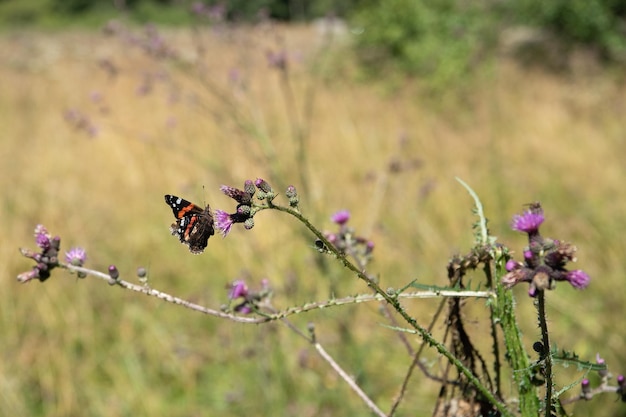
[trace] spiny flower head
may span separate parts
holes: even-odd
[[[341,225],[345,225],[343,224],[347,223],[350,218],[350,212],[347,210],[343,209],[338,211],[331,216],[331,220],[335,223]]]
[[[86,251],[82,248],[78,247],[74,247],[65,253],[65,258],[66,262],[71,264],[75,266],[82,266],[86,259]]]
[[[216,227],[224,238],[228,234],[233,224],[230,214],[222,210],[218,209],[215,212],[215,223]]]
[[[222,185],[220,189],[224,194],[241,204],[250,204],[252,197],[254,194],[254,186],[251,193],[247,190],[241,190],[230,186]]]
[[[249,314],[256,309],[260,302],[268,298],[271,294],[271,289],[269,285],[269,281],[266,279],[262,280],[260,289],[255,291],[249,289],[245,281],[241,279],[233,281],[230,287],[228,297],[230,301],[241,299],[243,300],[233,308],[234,311],[243,314]]]
[[[30,281],[36,278],[42,282],[46,280],[51,276],[51,272],[55,267],[59,266],[60,237],[56,236],[52,237],[45,226],[38,224],[34,230],[35,243],[41,251],[37,252],[27,249],[20,248],[22,255],[33,260],[36,263],[32,270],[18,274],[17,280],[22,283]]]
[[[538,233],[539,226],[543,223],[545,219],[543,213],[543,211],[539,203],[533,203],[523,214],[519,215],[514,215],[511,223],[511,227],[515,230],[522,232],[529,233]]]
[[[566,242],[542,237],[539,231],[539,227],[544,221],[543,209],[539,203],[533,203],[523,214],[514,216],[511,225],[514,230],[528,233],[529,245],[523,252],[524,262],[509,260],[506,265],[507,274],[502,278],[502,283],[509,288],[520,282],[526,282],[530,284],[529,295],[533,297],[540,291],[554,289],[556,281],[568,281],[574,288],[583,289],[589,285],[590,276],[581,270],[569,271],[566,267],[567,263],[576,261],[576,247]]]
[[[39,224],[35,227],[34,233],[36,245],[42,249],[46,249],[50,247],[50,241],[52,237],[51,236],[46,228],[43,225]]]

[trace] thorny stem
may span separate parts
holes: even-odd
[[[271,314],[264,314],[260,317],[249,317],[209,308],[188,301],[172,295],[152,288],[148,284],[140,285],[119,279],[113,281],[108,274],[87,268],[74,266],[70,264],[59,263],[60,267],[76,272],[81,272],[99,278],[122,288],[158,298],[168,302],[182,306],[201,313],[245,324],[259,324],[282,319],[289,316],[301,313],[330,307],[376,301],[380,302],[384,299],[379,294],[369,294],[330,300],[323,302],[309,303],[299,307],[294,307]],[[485,291],[439,291],[424,291],[399,294],[398,298],[420,298],[459,297],[486,298],[493,297],[492,293]]]
[[[500,398],[502,397],[501,376],[501,371],[502,365],[500,362],[500,344],[498,338],[496,309],[492,303],[490,303],[489,308],[491,316],[490,325],[490,329],[493,342],[494,365],[496,393]],[[489,261],[485,266],[484,270],[487,277],[489,288],[494,292],[496,286],[494,277],[496,276],[495,266],[493,262]]]
[[[537,306],[539,322],[542,336],[544,368],[544,374],[546,387],[545,402],[545,417],[551,417],[552,401],[552,387],[553,383],[552,366],[552,359],[545,310],[545,290],[539,290],[537,296]]]
[[[345,254],[342,253],[329,242],[323,234],[317,229],[303,216],[299,212],[287,207],[275,205],[270,201],[268,201],[268,208],[279,210],[289,214],[301,221],[335,256],[345,267],[355,273],[356,276],[362,280],[394,308],[402,317],[427,343],[436,348],[438,352],[445,356],[460,372],[464,374],[473,385],[483,394],[485,398],[499,410],[503,416],[513,416],[504,403],[497,399],[463,363],[454,356],[444,345],[439,342],[424,328],[412,317],[408,314],[400,303],[395,295],[390,295],[385,291],[371,278],[347,259]]]

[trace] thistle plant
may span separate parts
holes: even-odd
[[[199,305],[151,287],[145,267],[136,270],[137,284],[123,278],[124,274],[113,264],[104,272],[84,267],[87,259],[84,249],[75,247],[65,253],[64,262],[59,259],[62,239],[52,236],[42,224],[35,227],[35,243],[39,250],[20,249],[22,254],[36,263],[31,270],[18,275],[18,281],[23,283],[35,280],[47,282],[56,268],[62,268],[83,278],[90,276],[103,279],[110,285],[146,294],[200,313],[241,324],[257,324],[278,321],[309,343],[329,366],[329,371],[338,374],[375,416],[394,416],[406,395],[406,387],[421,375],[432,383],[441,386],[440,397],[433,409],[436,416],[567,416],[565,405],[582,400],[590,400],[601,394],[616,393],[619,400],[626,401],[624,375],[618,375],[614,385],[607,365],[599,354],[594,361],[583,360],[571,351],[557,349],[551,338],[546,313],[547,293],[556,289],[557,282],[566,281],[577,290],[587,289],[592,281],[583,270],[569,270],[567,264],[575,261],[576,247],[562,240],[545,238],[538,232],[545,219],[540,203],[533,203],[521,214],[513,216],[512,229],[528,234],[528,246],[522,250],[523,261],[513,260],[513,251],[490,235],[481,203],[469,187],[476,204],[475,245],[464,255],[453,255],[447,266],[449,283],[445,286],[419,284],[409,279],[403,288],[382,288],[377,275],[369,272],[370,262],[375,255],[375,244],[350,224],[350,212],[344,209],[331,213],[330,220],[337,230],[325,231],[311,223],[303,213],[301,197],[291,184],[281,196],[265,179],[245,180],[242,188],[223,185],[219,189],[234,201],[234,209],[215,209],[215,227],[225,239],[232,233],[253,229],[260,213],[269,210],[289,216],[308,230],[311,242],[309,249],[350,271],[362,284],[362,294],[324,300],[311,300],[304,305],[274,306],[271,281],[265,278],[258,286],[241,278],[231,281],[223,297],[225,303],[215,308]],[[380,303],[388,320],[387,326],[413,357],[390,408],[387,412],[359,385],[317,339],[315,325],[311,322],[304,330],[293,323],[289,317],[324,308],[337,308],[356,303]],[[533,353],[525,350],[516,316],[512,286],[528,282],[530,299],[536,306],[541,337],[533,345]],[[465,299],[486,299],[485,307],[490,313],[489,335],[472,335],[464,321]],[[407,311],[407,306],[424,298],[439,298],[441,302],[430,323],[422,323]],[[584,373],[580,379],[562,387],[555,385],[556,364],[574,364]],[[421,360],[426,349],[434,349],[446,362],[440,371],[435,371]],[[482,270],[485,276],[484,290],[470,289],[465,276],[472,270]],[[436,322],[443,319],[446,329],[442,338],[437,338],[431,333]],[[491,354],[483,353],[476,342],[477,338],[490,340]],[[512,375],[513,391],[505,392],[502,381],[506,375]],[[601,383],[593,387],[588,375],[597,372]],[[417,345],[405,335],[418,335],[423,342]]]

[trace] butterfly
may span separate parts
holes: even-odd
[[[182,243],[188,246],[191,253],[196,254],[202,253],[206,247],[209,239],[215,233],[214,226],[214,219],[208,204],[204,209],[186,200],[176,196],[170,195],[165,195],[165,202],[172,208],[176,221],[171,225],[170,230],[173,236],[177,236]]]

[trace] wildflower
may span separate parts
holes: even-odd
[[[575,271],[570,271],[566,274],[567,280],[574,287],[578,289],[582,289],[586,288],[589,284],[590,278],[584,271],[580,270],[573,270]]]
[[[22,283],[30,281],[36,278],[43,282],[49,278],[53,269],[59,265],[58,256],[60,245],[60,238],[57,236],[53,237],[43,225],[39,224],[34,229],[35,244],[41,249],[38,253],[28,249],[19,249],[22,255],[35,261],[35,266],[29,271],[18,274],[17,280]]]
[[[599,376],[602,378],[603,378],[607,377],[609,373],[607,368],[598,371]],[[596,356],[596,363],[600,365],[606,365],[605,361],[604,359],[600,357],[599,353],[597,353]]]
[[[254,183],[259,192],[256,197],[260,200],[266,199],[269,201],[274,200],[275,194],[271,186],[268,182],[261,178],[257,178]]]
[[[79,247],[74,247],[65,253],[65,258],[66,262],[74,266],[79,266],[79,267],[83,265],[86,259],[86,253],[84,249]]]
[[[289,185],[291,186],[288,186],[286,191],[285,194],[289,201],[290,206],[294,208],[297,208],[299,202],[299,198],[296,189],[293,185]]]
[[[341,210],[331,215],[331,220],[335,223],[340,225],[344,225],[350,218],[350,212],[347,210]]]
[[[508,260],[505,266],[506,270],[510,272],[516,269],[519,269],[520,266],[523,266],[518,262],[517,262],[512,259]]]
[[[238,298],[243,297],[245,298],[248,294],[248,288],[244,281],[242,280],[236,280],[232,285],[229,294],[229,299],[233,300],[234,299]]]
[[[257,291],[249,290],[244,280],[235,280],[230,287],[228,296],[229,300],[244,299],[233,308],[234,311],[243,314],[249,314],[255,310],[260,301],[269,297],[271,291],[268,280],[264,279],[261,283],[261,289]]]
[[[222,210],[217,209],[215,212],[215,225],[224,238],[228,234],[233,224],[233,220],[231,218],[230,214]]]
[[[521,215],[515,215],[512,220],[511,225],[513,229],[522,232],[530,233],[534,233],[538,232],[539,226],[543,223],[544,219],[543,211],[538,203],[533,203],[527,211]]]
[[[256,191],[256,187],[253,181],[251,180],[246,180],[244,183],[244,191],[246,191],[251,197],[254,196],[254,195]]]
[[[370,260],[375,246],[374,242],[362,236],[358,235],[352,227],[348,227],[347,224],[351,216],[350,211],[343,209],[336,212],[330,216],[330,220],[339,226],[338,232],[323,232],[324,236],[340,254],[348,254],[364,265]],[[322,244],[316,242],[316,246],[320,252],[332,252]]]
[[[626,402],[626,380],[624,376],[624,375],[619,374],[621,375],[618,375],[617,380],[618,385],[617,394],[619,395],[622,402]]]
[[[18,274],[17,279],[17,281],[21,283],[25,283],[33,279],[39,278],[39,269],[35,267],[32,270],[28,271]]]
[[[45,250],[50,247],[50,242],[51,236],[43,225],[39,224],[35,228],[34,234],[36,243],[40,248]]]
[[[528,282],[530,286],[528,292],[531,297],[535,297],[540,291],[553,289],[556,281],[568,281],[574,288],[583,289],[589,285],[590,278],[583,270],[576,270],[570,271],[566,269],[567,263],[576,261],[576,247],[566,242],[542,237],[539,232],[539,227],[544,221],[543,211],[539,203],[533,203],[526,212],[521,215],[515,215],[510,226],[515,230],[527,233],[529,241],[528,247],[524,249],[523,254],[524,259],[523,263],[512,260],[507,261],[506,267],[507,273],[502,279],[502,284],[509,288],[520,282]]]
[[[581,395],[586,399],[590,399],[591,397],[591,390],[590,381],[586,378],[581,381],[581,388],[582,392]]]
[[[223,185],[219,188],[224,194],[241,204],[250,204],[254,192],[251,194],[244,190],[240,190],[236,188],[227,186]]]

